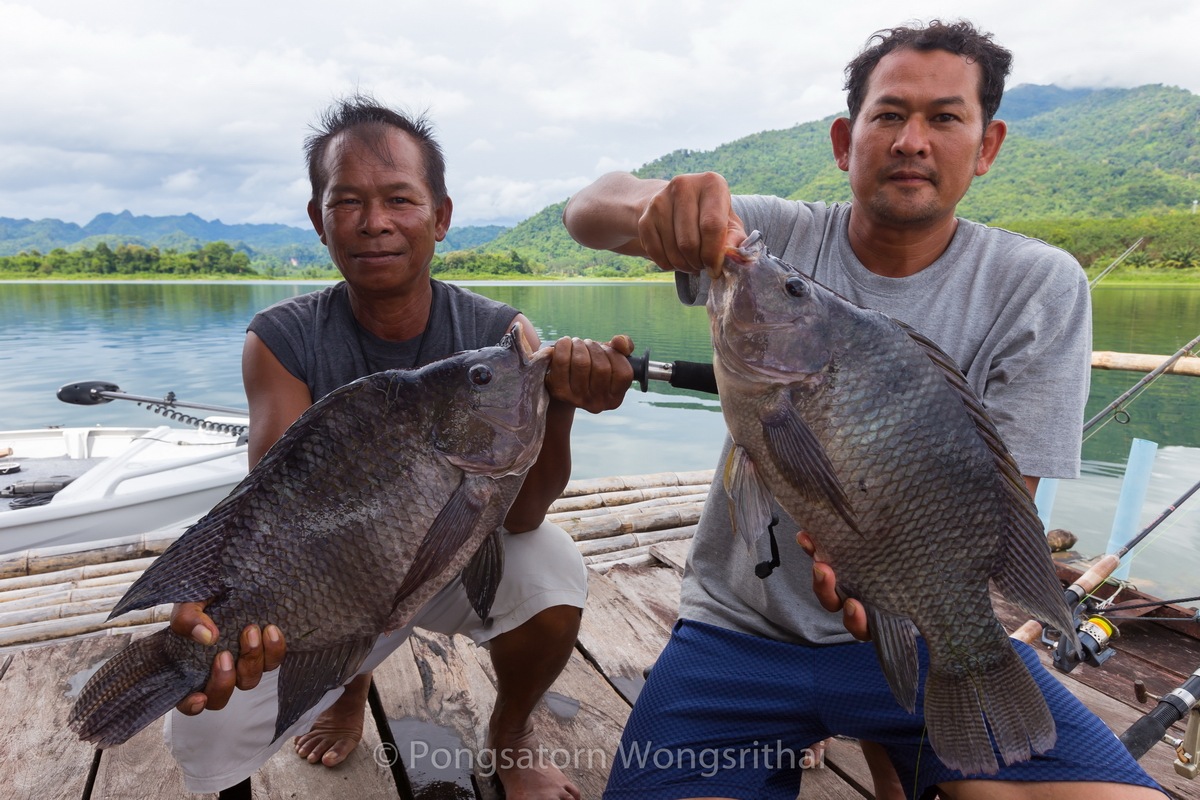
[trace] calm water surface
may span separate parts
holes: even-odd
[[[154,423],[157,417],[124,400],[91,407],[68,406],[53,398],[59,385],[82,380],[109,380],[129,393],[158,397],[174,391],[180,400],[244,407],[239,360],[246,323],[256,311],[280,299],[317,289],[325,283],[0,283],[0,429]],[[1162,444],[1145,510],[1143,526],[1200,478],[1200,379],[1167,375],[1130,405],[1130,423],[1104,425],[1084,443],[1085,473],[1082,480],[1062,483],[1050,525],[1069,528],[1080,536],[1079,552],[1090,554],[1105,549],[1126,454],[1134,436]],[[670,283],[622,284],[515,284],[470,284],[472,289],[520,308],[534,323],[545,342],[566,334],[604,340],[619,332],[632,335],[639,352],[650,346],[654,360],[711,360],[704,310],[680,307]],[[574,478],[711,468],[725,431],[715,398],[658,384],[645,394],[632,390],[619,410],[600,415],[578,414],[573,436]],[[1200,333],[1200,288],[1135,289],[1099,287],[1094,294],[1094,349],[1169,354]],[[1136,583],[1164,596],[1200,595],[1200,501],[1199,497],[1178,511],[1137,555],[1131,575]],[[1089,418],[1141,377],[1136,373],[1094,370]]]

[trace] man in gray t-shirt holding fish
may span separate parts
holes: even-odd
[[[1073,257],[1044,243],[956,218],[955,209],[974,177],[989,171],[1007,131],[995,118],[1012,56],[968,23],[935,24],[881,32],[847,68],[849,117],[834,121],[831,136],[836,162],[848,174],[855,202],[830,206],[764,197],[732,197],[724,178],[713,173],[679,176],[668,182],[612,173],[576,194],[565,210],[564,221],[573,237],[586,246],[649,258],[675,275],[683,302],[700,304],[749,231],[760,231],[767,250],[846,298],[905,323],[953,357],[997,430],[1031,494],[1041,477],[1077,477],[1090,354],[1090,314],[1086,280]],[[834,733],[862,739],[881,798],[920,796],[934,787],[949,797],[1037,797],[1150,798],[1160,793],[1102,723],[1048,676],[1029,647],[1017,646],[1052,710],[1058,741],[1033,760],[999,751],[1002,765],[965,773],[948,767],[929,750],[922,711],[910,715],[896,703],[871,646],[854,640],[896,632],[871,629],[862,602],[838,599],[832,568],[785,544],[769,564],[735,538],[726,483],[739,471],[738,449],[728,440],[684,574],[679,623],[634,709],[605,794],[608,798],[795,797],[801,770],[791,755]],[[775,506],[785,536],[794,523]],[[921,642],[922,674],[928,668]]]

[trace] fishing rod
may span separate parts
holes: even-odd
[[[1118,567],[1122,558],[1130,552],[1185,502],[1200,490],[1200,482],[1197,482],[1166,508],[1149,524],[1133,537],[1115,553],[1104,555],[1064,591],[1064,599],[1076,623],[1076,630],[1083,653],[1077,653],[1070,647],[1067,639],[1060,636],[1057,643],[1043,631],[1041,638],[1043,643],[1056,648],[1051,662],[1060,672],[1069,673],[1081,662],[1098,667],[1115,653],[1108,647],[1119,634],[1119,629],[1110,621],[1113,617],[1098,614],[1096,609],[1087,608],[1085,601]],[[1020,639],[1028,642],[1031,631],[1022,626]],[[1160,601],[1159,606],[1170,601]]]
[[[1112,412],[1124,413],[1127,419],[1129,414],[1120,409],[1121,404],[1140,389],[1152,382],[1169,369],[1181,358],[1189,354],[1200,342],[1199,335],[1150,372],[1091,419],[1085,423],[1083,430],[1084,434]]]
[[[1197,669],[1180,685],[1167,694],[1156,698],[1159,702],[1154,709],[1134,722],[1119,738],[1134,758],[1139,759],[1161,740],[1175,748],[1177,758],[1174,763],[1177,774],[1194,780],[1198,772],[1197,755],[1200,750],[1200,711],[1197,707],[1197,702],[1200,697],[1200,669]],[[1167,733],[1171,726],[1187,716],[1188,720],[1186,732],[1180,740]],[[1144,686],[1138,692],[1140,700],[1151,695],[1145,695]]]
[[[61,402],[79,405],[96,405],[110,402],[115,399],[132,401],[160,415],[204,430],[239,435],[246,433],[247,425],[202,419],[176,410],[182,408],[210,411],[247,418],[248,412],[244,409],[181,401],[176,398],[174,392],[169,392],[163,399],[129,394],[122,391],[118,385],[103,381],[87,381],[67,384],[59,389],[56,395]]]
[[[648,391],[648,380],[668,382],[673,387],[698,391],[713,394],[718,394],[713,365],[709,363],[684,361],[662,362],[650,360],[650,349],[646,348],[642,356],[629,356],[628,360],[633,368],[635,385],[643,392]]]
[[[1138,248],[1144,242],[1144,237],[1140,238],[1121,255],[1102,271],[1088,284],[1089,291]]]

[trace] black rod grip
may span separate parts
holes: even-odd
[[[674,361],[670,385],[678,388],[689,389],[714,394],[718,394],[713,365],[709,363],[682,361]]]

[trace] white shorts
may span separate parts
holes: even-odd
[[[405,641],[413,628],[468,636],[477,644],[485,646],[489,640],[519,626],[544,609],[564,605],[583,608],[587,593],[587,574],[577,546],[559,526],[546,522],[538,528],[521,534],[504,534],[505,559],[503,576],[491,611],[491,624],[485,626],[471,607],[458,578],[431,599],[405,628],[380,637],[358,673],[370,672]],[[186,790],[197,793],[212,793],[237,784],[256,772],[288,739],[308,731],[318,716],[341,696],[343,689],[331,690],[284,734],[273,742],[277,703],[278,669],[264,674],[258,687],[247,691],[236,690],[225,709],[188,716],[172,709],[164,727],[165,742],[183,771]]]

